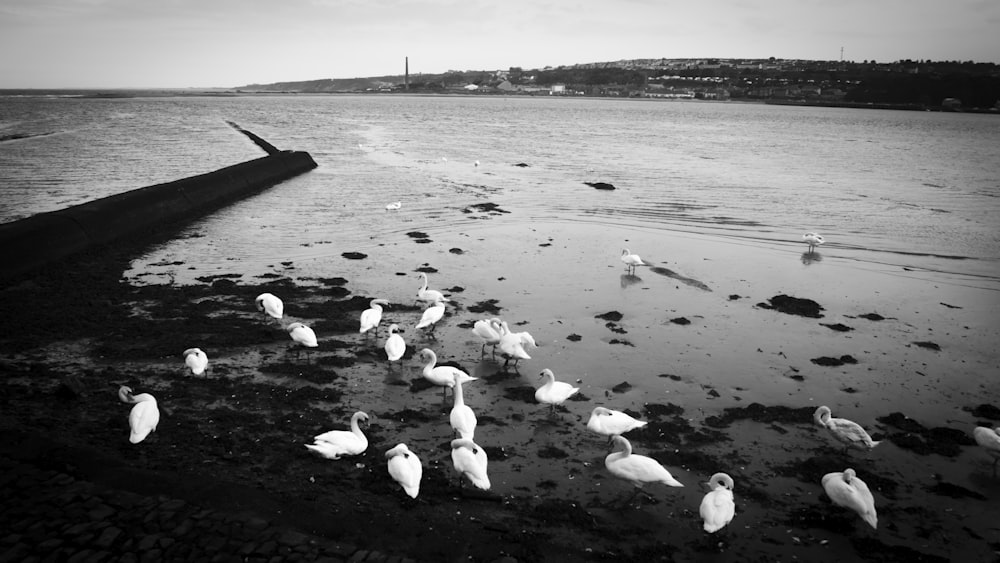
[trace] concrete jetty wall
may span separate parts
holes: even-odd
[[[308,153],[297,151],[281,151],[261,158],[241,163],[208,173],[162,184],[145,187],[56,211],[38,214],[24,219],[0,225],[0,279],[8,279],[94,246],[109,243],[126,236],[146,234],[173,223],[190,220],[312,169],[318,166]]]

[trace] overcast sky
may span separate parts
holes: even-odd
[[[844,60],[889,62],[902,59],[1000,61],[1000,0],[562,0],[0,0],[0,88],[232,87],[255,83],[402,74],[407,55],[411,74],[464,70],[526,68],[638,58],[767,57],[825,60]]]

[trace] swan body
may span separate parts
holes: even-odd
[[[630,273],[634,273],[636,266],[642,265],[646,265],[638,255],[631,253],[629,249],[625,247],[620,258],[622,262],[626,264],[627,269]]]
[[[869,450],[881,443],[873,440],[870,436],[860,425],[847,419],[831,417],[831,410],[826,406],[821,406],[814,412],[814,419],[817,424],[827,429],[835,438],[849,447],[861,450]]]
[[[417,329],[430,327],[432,332],[437,323],[443,318],[445,311],[445,303],[442,301],[436,301],[433,305],[427,308],[423,313],[420,320],[416,326]]]
[[[459,438],[451,441],[452,451],[451,455],[455,471],[462,477],[467,477],[474,486],[483,490],[489,490],[491,486],[487,472],[488,459],[485,451],[471,440]]]
[[[993,469],[993,475],[995,478],[997,464],[1000,460],[1000,428],[991,429],[987,427],[976,427],[973,431],[973,435],[976,443],[984,448],[994,458]]]
[[[566,401],[569,397],[577,393],[580,389],[567,383],[555,380],[555,376],[551,369],[546,368],[540,373],[540,377],[546,378],[546,382],[535,391],[535,397],[538,402],[550,405],[550,410],[554,411],[556,405],[559,405]]]
[[[820,234],[814,232],[810,232],[803,235],[803,239],[809,246],[809,252],[813,252],[816,246],[821,245],[825,242],[823,238]]]
[[[318,347],[318,342],[315,333],[311,328],[300,322],[296,322],[288,325],[287,329],[292,340],[297,344],[304,347]]]
[[[202,375],[208,367],[208,359],[206,353],[199,348],[191,348],[184,351],[183,355],[185,359],[185,363],[194,375]]]
[[[257,309],[266,315],[280,320],[283,316],[283,303],[281,299],[270,293],[262,293],[256,297],[255,302]]]
[[[401,443],[386,452],[387,464],[389,474],[403,489],[411,498],[416,498],[419,493],[420,482],[422,477],[422,462],[405,444]]]
[[[496,318],[490,319],[482,319],[475,322],[472,331],[478,337],[483,340],[482,353],[484,354],[486,345],[492,345],[494,354],[496,347],[500,341],[500,319]]]
[[[363,311],[360,317],[360,327],[359,332],[363,334],[374,328],[374,333],[377,337],[377,330],[382,318],[383,311],[382,306],[386,306],[390,305],[389,301],[382,299],[374,299],[370,301],[370,308]]]
[[[396,201],[390,203],[385,206],[385,209],[388,211],[399,210],[401,207],[401,203],[400,201]]]
[[[425,358],[427,362],[422,370],[422,374],[425,379],[437,386],[441,386],[446,394],[446,389],[455,387],[455,382],[459,380],[464,383],[478,379],[455,367],[451,366],[436,366],[437,356],[432,350],[425,348],[420,351],[421,357]]]
[[[366,413],[359,411],[352,416],[350,424],[350,431],[336,430],[326,432],[314,437],[314,444],[304,444],[309,449],[327,459],[338,459],[342,456],[351,456],[363,453],[368,448],[368,439],[361,430],[359,425],[360,421],[368,421],[369,417]]]
[[[713,533],[719,530],[731,522],[735,514],[735,504],[732,490],[734,486],[732,478],[724,473],[715,473],[708,483],[712,490],[703,497],[699,511],[705,532]]]
[[[389,335],[384,345],[384,347],[387,357],[390,362],[394,362],[400,359],[403,355],[405,353],[406,345],[402,337],[397,333],[399,329],[398,325],[393,324],[389,326]]]
[[[637,488],[641,488],[648,483],[661,483],[674,487],[683,487],[683,484],[676,480],[665,467],[652,458],[632,453],[631,443],[625,438],[619,435],[612,438],[614,451],[605,457],[605,467],[615,476],[631,483]]]
[[[524,349],[524,345],[519,335],[511,332],[506,321],[501,321],[500,326],[500,340],[498,344],[502,354],[506,357],[508,362],[511,359],[515,359],[515,364],[522,359],[532,359]]]
[[[459,374],[455,373],[454,378],[453,396],[454,404],[449,416],[450,425],[460,438],[469,440],[473,439],[475,430],[477,425],[477,419],[473,410],[464,403],[464,399],[462,387],[462,379]]]
[[[148,393],[133,395],[131,387],[121,386],[119,390],[119,399],[123,402],[135,405],[131,409],[129,416],[130,434],[129,441],[133,444],[141,442],[152,432],[157,428],[160,416],[156,399]]]
[[[623,412],[598,406],[594,408],[590,417],[587,423],[587,428],[595,433],[609,437],[622,434],[634,429],[646,426],[648,422],[638,420]]]
[[[873,497],[867,485],[861,479],[857,477],[853,469],[849,468],[841,472],[835,472],[827,474],[822,477],[822,486],[834,504],[853,510],[859,514],[865,522],[869,524],[873,529],[877,529],[877,516]]]
[[[430,303],[434,303],[439,301],[443,302],[447,302],[450,300],[441,292],[436,290],[428,289],[428,278],[425,272],[419,272],[423,280],[422,288],[418,289],[417,298],[418,300]]]

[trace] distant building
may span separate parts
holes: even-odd
[[[946,98],[941,103],[942,107],[952,109],[960,109],[962,105],[961,100],[956,98]]]
[[[555,95],[566,95],[566,84],[557,83],[552,85],[550,89],[550,94]]]

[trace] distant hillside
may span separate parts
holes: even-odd
[[[252,84],[236,88],[239,90],[263,92],[309,92],[324,93],[368,91],[389,88],[404,82],[404,75],[396,76],[366,77],[335,79],[321,79],[305,81],[283,82],[264,84]]]

